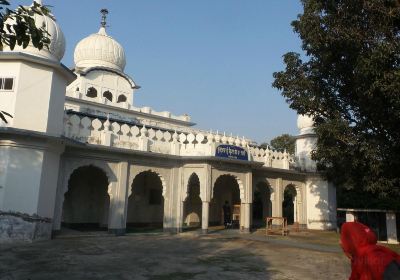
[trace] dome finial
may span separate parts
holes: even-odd
[[[109,13],[108,9],[103,9],[100,11],[102,15],[101,27],[106,28],[107,26],[107,16]]]

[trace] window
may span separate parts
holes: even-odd
[[[0,90],[10,91],[13,90],[14,84],[14,78],[0,78]]]
[[[149,196],[149,204],[152,205],[161,205],[162,201],[162,190],[160,189],[150,189]]]
[[[124,95],[120,95],[118,98],[117,103],[120,103],[128,101],[127,100],[126,96]]]
[[[112,97],[113,97],[111,92],[110,91],[106,91],[103,93],[103,97],[104,97],[110,101],[112,102]]]
[[[92,98],[98,97],[97,96],[97,91],[94,87],[90,87],[87,91],[87,92],[86,96]]]

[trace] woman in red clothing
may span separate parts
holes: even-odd
[[[347,222],[342,225],[341,230],[341,237],[340,242],[344,252],[351,261],[352,272],[349,280],[390,280],[395,279],[400,280],[400,256],[394,252],[387,248],[376,244],[377,242],[377,238],[374,232],[366,226],[358,222]]]

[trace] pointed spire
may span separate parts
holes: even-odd
[[[34,0],[34,2],[36,2],[38,4],[43,6],[43,1],[41,0]]]
[[[110,12],[106,9],[103,9],[100,11],[102,15],[101,26],[99,31],[98,34],[103,35],[107,35],[106,31],[107,23],[107,16],[109,13]]]
[[[103,9],[100,11],[102,15],[101,27],[106,28],[107,26],[107,16],[109,13],[108,9]]]

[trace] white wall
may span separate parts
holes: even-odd
[[[20,69],[21,63],[2,62],[0,65],[0,78],[14,78],[14,87],[12,91],[0,91],[0,110],[4,111],[14,116],[16,96],[16,92],[18,88],[19,76]],[[13,126],[14,118],[7,118],[8,123],[7,125],[2,121],[0,119],[0,126]]]
[[[336,228],[336,191],[334,186],[325,181],[320,177],[307,178],[306,185],[307,211],[307,225],[309,229],[316,229],[321,230],[328,229],[332,229]]]
[[[2,150],[2,155],[7,154],[7,157],[1,158],[1,165],[6,165],[7,169],[6,174],[1,174],[2,178],[0,181],[4,182],[3,185],[3,203],[0,209],[3,211],[8,211],[24,213],[30,215],[37,214],[39,194],[40,190],[41,172],[44,154],[43,151],[26,148],[14,147],[6,147],[2,146],[0,150]]]

